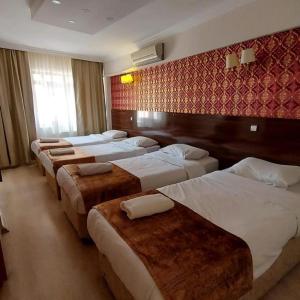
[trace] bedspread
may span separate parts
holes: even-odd
[[[56,174],[59,168],[66,164],[78,163],[91,163],[95,162],[95,157],[86,153],[83,151],[78,147],[73,147],[73,148],[75,152],[74,154],[61,155],[57,156],[52,156],[48,150],[44,151],[51,161],[53,165],[53,169],[55,175]]]
[[[165,299],[176,299],[229,300],[238,299],[252,287],[253,275],[252,259],[250,250],[247,244],[241,239],[217,226],[181,204],[176,202],[174,209],[167,212],[134,220],[128,219],[125,213],[120,210],[120,202],[135,197],[136,195],[109,201],[95,207],[106,219],[139,257],[153,278]]]
[[[59,142],[55,143],[43,143],[39,142],[40,151],[48,150],[48,149],[65,148],[72,147],[72,144],[64,139],[59,139]]]
[[[80,176],[78,172],[78,168],[76,164],[71,165],[65,165],[64,168],[72,178],[75,182],[82,195],[83,200],[85,207],[87,213],[94,205],[123,196],[135,194],[141,192],[141,186],[139,178],[138,178],[125,170],[113,164],[112,172],[107,173],[88,176]]]

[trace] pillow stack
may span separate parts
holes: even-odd
[[[137,137],[132,137],[125,140],[124,141],[124,142],[129,144],[133,146],[139,147],[143,147],[145,148],[153,146],[157,144],[158,144],[158,142],[150,138],[142,136],[135,136]]]
[[[286,188],[299,182],[300,182],[300,166],[282,165],[273,163],[260,159],[252,157],[247,158],[242,160],[236,164],[229,168],[229,171],[237,175],[256,180],[278,187]]]
[[[208,156],[209,152],[203,149],[195,147],[185,144],[174,144],[165,147],[161,149],[161,151],[167,154],[169,154],[176,157],[180,159],[189,160],[198,160]]]
[[[109,137],[113,139],[123,138],[127,137],[127,132],[118,130],[109,130],[102,133],[105,136]]]

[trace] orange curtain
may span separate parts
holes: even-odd
[[[0,48],[0,136],[1,140],[0,147],[0,167],[16,166],[22,164],[26,164],[31,162],[30,142],[36,138],[34,116],[33,101],[31,83],[29,67],[27,53],[22,51],[12,50]]]
[[[74,85],[77,117],[77,130],[79,135],[84,135],[103,132],[106,128],[106,115],[104,94],[103,81],[103,64],[98,62],[93,62],[75,59],[72,59],[72,68]]]

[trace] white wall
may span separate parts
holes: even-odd
[[[217,18],[202,24],[189,30],[162,40],[165,44],[166,56],[166,61],[173,60],[184,57],[219,48],[243,41],[295,27],[300,26],[300,0],[258,0],[236,9]],[[106,76],[118,74],[131,67],[130,55],[118,58],[118,59],[104,63],[104,71]]]

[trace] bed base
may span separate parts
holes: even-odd
[[[283,249],[281,254],[269,270],[268,270],[261,276],[254,281],[252,290],[243,296],[240,300],[252,300],[261,298],[263,296],[272,288],[290,271],[297,265],[300,263],[300,237],[290,240]]]
[[[45,169],[45,173],[47,181],[51,189],[57,197],[59,201],[60,199],[61,201],[61,195],[60,188],[57,182],[56,177],[54,177],[46,170]]]
[[[267,270],[264,274],[254,281],[252,289],[246,294],[239,300],[255,300],[259,299],[263,296],[272,288],[278,283],[281,278],[282,278],[300,262],[300,237],[290,240],[284,248],[281,254],[269,270]],[[116,300],[133,300],[134,298],[127,289],[120,279],[113,270],[111,265],[109,261],[103,253],[99,252],[99,260],[101,272],[103,277],[107,283]]]
[[[63,210],[65,213],[68,219],[77,233],[80,239],[85,240],[83,241],[90,240],[90,237],[87,228],[87,214],[80,214],[75,210],[71,204],[70,198],[68,196],[61,188],[61,203]]]
[[[37,166],[43,177],[44,176],[46,175],[45,170],[45,169],[42,164],[39,158],[37,158],[39,157],[35,155],[35,159],[37,164]]]

